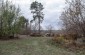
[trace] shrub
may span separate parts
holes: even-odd
[[[56,38],[56,35],[53,39],[54,41],[60,44],[64,44],[65,40],[66,39],[62,36],[61,35],[57,36]]]
[[[31,33],[30,36],[35,37],[41,37],[43,35],[36,33]]]
[[[71,40],[77,40],[78,35],[76,34],[67,34],[66,37],[66,39]]]
[[[72,45],[76,45],[75,42],[75,35],[71,34],[73,35],[70,34],[68,35],[56,35],[53,39],[56,43],[63,44],[65,46]]]

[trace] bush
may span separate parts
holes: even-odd
[[[35,37],[41,37],[43,35],[36,33],[31,33],[30,36]]]
[[[67,34],[66,37],[66,39],[71,40],[77,40],[78,35],[76,34]]]
[[[84,41],[85,39],[84,38],[82,39],[83,38],[78,38],[78,35],[74,34],[69,34],[67,35],[57,35],[53,37],[53,41],[56,42],[57,45],[57,43],[60,44],[65,47],[70,48],[78,48],[80,47],[83,48],[80,46],[85,46],[85,44],[82,43],[85,43]],[[84,39],[84,40],[83,41],[83,39]],[[80,44],[79,45],[79,43],[80,43]],[[81,45],[81,44],[82,44],[83,45]]]
[[[58,35],[56,38],[56,35],[53,39],[54,41],[60,44],[64,44],[65,40],[66,39],[62,36]]]
[[[68,34],[70,35],[58,35],[53,38],[53,40],[57,43],[65,45],[63,46],[75,45],[76,45],[75,40],[75,35],[74,35]]]

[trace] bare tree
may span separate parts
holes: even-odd
[[[68,8],[66,8],[66,9],[61,15],[61,17],[60,17],[63,22],[64,26],[67,32],[68,30],[68,33],[75,33],[82,36],[85,36],[85,14],[84,16],[85,12],[85,4],[83,0],[70,0],[72,1],[67,1]]]
[[[53,31],[53,26],[51,25],[47,25],[49,26],[46,26],[47,31],[50,37],[51,35],[52,37]]]

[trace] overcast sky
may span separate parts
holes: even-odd
[[[43,23],[42,24],[43,28],[44,28],[48,25],[50,24],[53,25],[54,28],[56,29],[60,29],[61,27],[61,22],[59,18],[59,16],[60,16],[62,12],[64,7],[65,7],[65,0],[36,0],[37,1],[43,4],[44,8],[43,13],[45,14]],[[30,8],[30,4],[34,1],[36,1],[34,0],[8,0],[11,1],[15,4],[20,6],[22,15],[24,15],[27,19],[31,20],[32,18],[33,20]]]

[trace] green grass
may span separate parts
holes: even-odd
[[[50,40],[52,39],[48,37],[30,37],[30,38],[15,40],[10,40],[4,41],[0,41],[0,55],[85,55],[85,53],[79,52],[81,53],[77,53],[75,52],[69,51],[63,48],[61,48],[58,46],[51,45]]]

